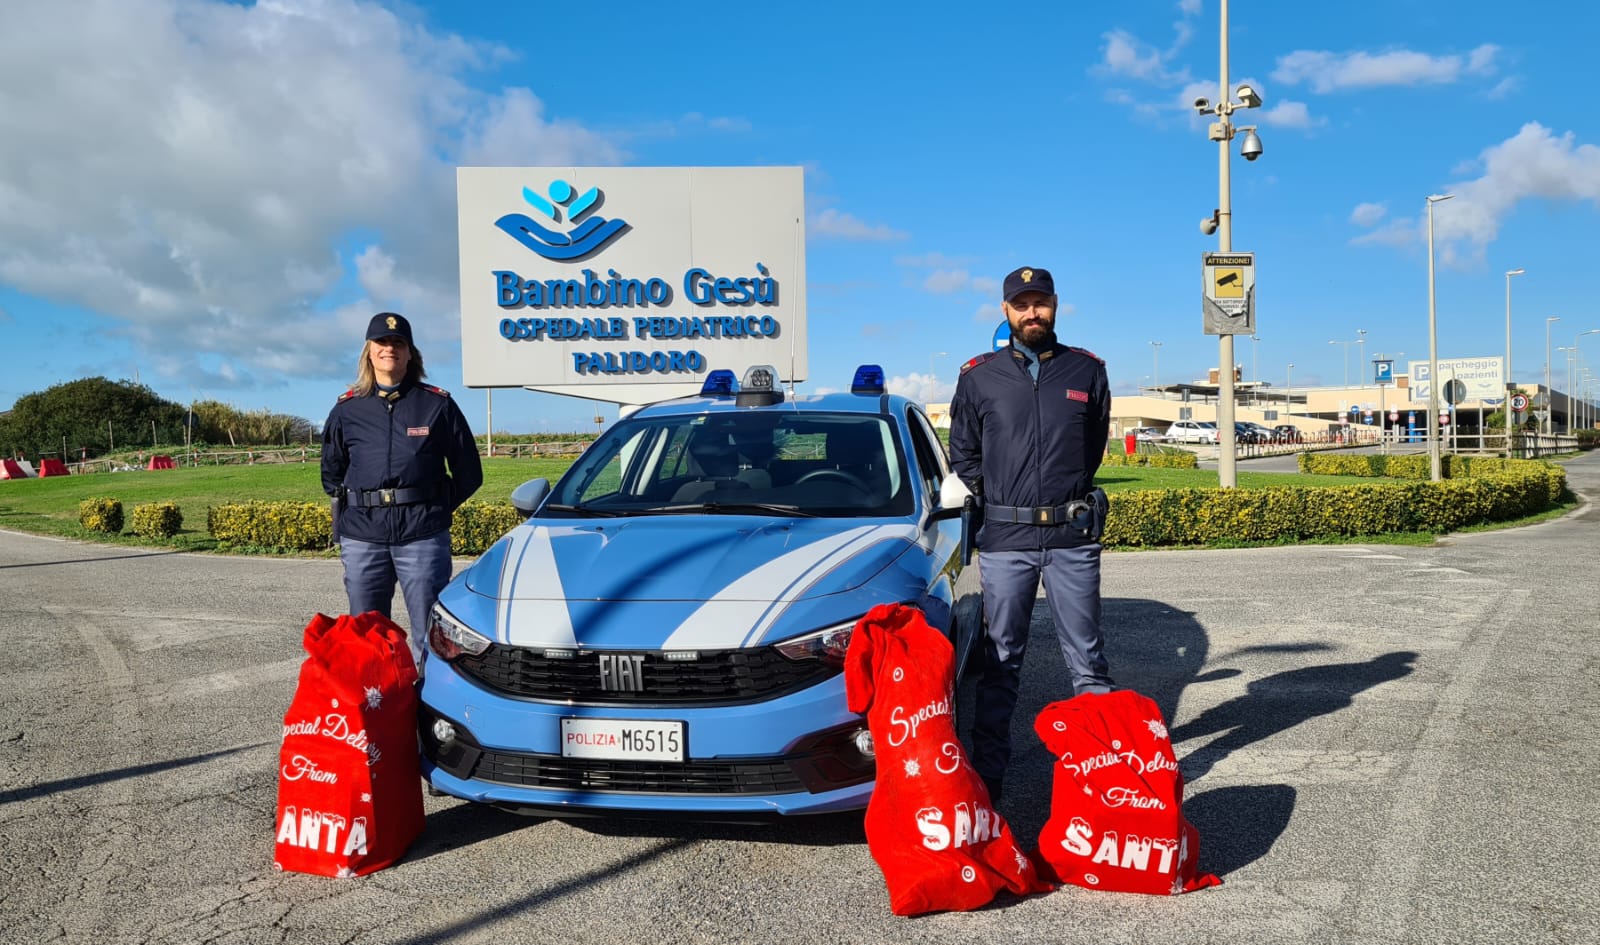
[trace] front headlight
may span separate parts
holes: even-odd
[[[775,648],[786,658],[797,661],[811,659],[820,660],[833,667],[842,667],[856,622],[850,621],[776,644]]]
[[[433,653],[447,662],[452,662],[463,655],[480,655],[488,649],[492,641],[458,621],[437,602],[430,611],[428,639]]]

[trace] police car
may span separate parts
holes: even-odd
[[[963,666],[982,617],[974,570],[963,578],[971,505],[930,422],[917,403],[886,393],[881,368],[860,368],[849,392],[786,398],[771,367],[710,373],[700,395],[647,406],[618,421],[554,484],[539,478],[516,488],[511,501],[527,518],[448,584],[432,613],[420,721],[424,776],[436,790],[471,801],[532,812],[670,814],[713,818],[835,812],[865,807],[874,785],[873,750],[864,718],[847,710],[841,664],[858,618],[880,602],[912,603],[951,638]]]

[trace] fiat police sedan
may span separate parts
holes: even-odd
[[[616,422],[553,486],[540,478],[517,487],[511,501],[527,518],[448,584],[432,613],[419,719],[424,775],[437,792],[527,813],[665,815],[718,819],[835,812],[865,807],[875,780],[872,744],[864,718],[847,710],[842,664],[857,619],[881,602],[914,604],[951,639],[963,665],[981,619],[975,577],[962,578],[972,506],[922,408],[884,390],[882,370],[865,365],[846,393],[785,397],[771,368],[750,369],[741,383],[730,371],[711,372],[700,395],[647,406]]]

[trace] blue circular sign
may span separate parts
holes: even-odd
[[[1011,338],[1011,329],[1008,321],[1002,321],[995,331],[993,338],[993,350],[998,351],[1008,346]]]

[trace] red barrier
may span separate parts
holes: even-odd
[[[26,472],[23,469],[17,462],[11,459],[0,459],[0,479],[20,479],[27,478]]]
[[[1124,438],[1125,454],[1131,456],[1137,452],[1137,435],[1133,433],[1127,433]]]
[[[69,470],[63,460],[59,459],[41,459],[39,469],[39,477],[64,476],[69,474]]]
[[[171,469],[176,468],[174,461],[170,455],[152,455],[146,468],[150,470],[165,469]]]

